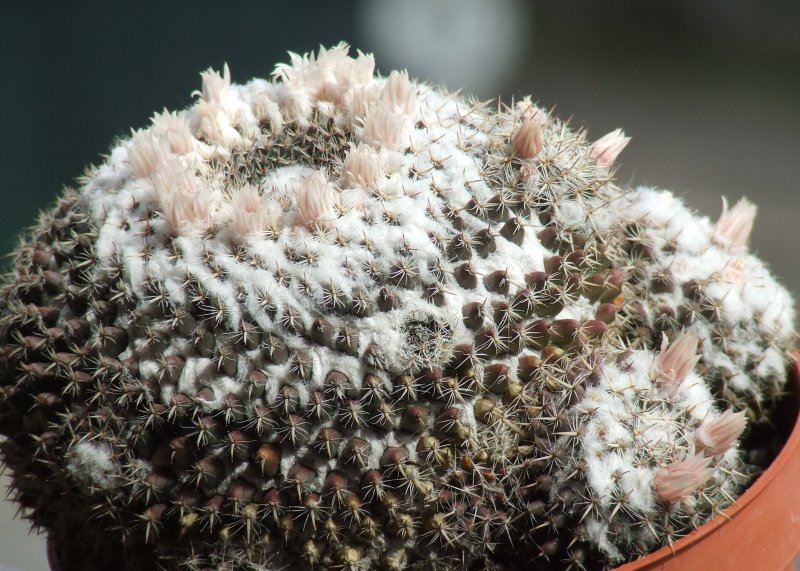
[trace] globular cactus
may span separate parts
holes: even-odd
[[[528,99],[499,108],[414,82],[403,72],[375,78],[373,58],[338,46],[278,67],[273,80],[231,85],[229,74],[207,71],[195,105],[183,112],[155,114],[151,125],[116,143],[104,164],[87,172],[78,191],[68,190],[22,239],[2,289],[0,372],[0,444],[17,500],[34,525],[45,530],[64,569],[598,569],[610,567],[682,536],[724,509],[747,481],[750,469],[736,443],[746,426],[762,424],[784,384],[788,350],[793,340],[793,302],[745,247],[755,209],[744,201],[726,211],[715,225],[689,211],[669,192],[621,189],[612,182],[613,162],[629,140],[618,130],[592,143]]]

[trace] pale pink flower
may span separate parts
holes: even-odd
[[[169,153],[163,141],[155,136],[149,131],[135,131],[128,147],[128,159],[134,174],[138,178],[146,178],[152,175],[156,170],[161,162],[163,162]]]
[[[680,385],[694,368],[700,357],[697,353],[698,345],[698,338],[696,334],[689,332],[682,332],[670,345],[665,334],[662,340],[661,352],[655,359],[655,367],[658,383],[667,390],[670,394],[674,394]]]
[[[356,85],[347,92],[345,99],[345,105],[354,117],[364,117],[369,107],[379,101],[382,91],[382,87],[377,83],[370,83],[362,85]]]
[[[745,198],[741,198],[729,211],[727,201],[723,200],[723,211],[713,229],[712,240],[722,247],[732,251],[741,250],[746,247],[753,227],[757,207]]]
[[[729,408],[716,418],[703,422],[695,433],[695,441],[698,450],[703,451],[712,456],[722,455],[735,443],[744,431],[747,421],[744,411],[734,412]]]
[[[193,171],[185,166],[183,162],[175,155],[170,155],[160,162],[153,176],[153,184],[157,194],[164,195],[176,192],[185,192],[190,194],[196,192],[198,185],[198,181]]]
[[[343,182],[346,184],[356,184],[366,188],[373,187],[385,176],[380,155],[370,147],[360,142],[357,146],[351,144],[350,148],[345,158],[343,166]]]
[[[657,498],[663,502],[669,504],[682,500],[690,495],[713,477],[714,471],[711,466],[712,458],[704,456],[702,453],[691,456],[683,461],[674,463],[657,470],[654,477],[654,491]]]
[[[203,100],[209,103],[219,104],[223,101],[231,85],[231,81],[229,69],[227,63],[224,65],[222,75],[218,72],[210,68],[201,74],[202,82],[202,91],[192,93],[200,95]]]
[[[335,70],[346,64],[349,59],[348,54],[350,49],[348,44],[342,42],[330,48],[326,48],[322,45],[316,55],[312,53],[309,59],[309,66],[318,70]]]
[[[308,90],[317,99],[338,103],[347,91],[354,87],[370,82],[374,73],[375,64],[373,56],[360,53],[357,58],[350,58],[348,54],[350,47],[345,43],[341,43],[329,49],[321,48],[318,53],[302,56],[290,52],[290,63],[277,66],[273,76],[280,79],[294,90]]]
[[[404,136],[407,117],[403,114],[390,110],[384,103],[380,102],[368,106],[364,122],[364,139],[369,143],[377,147],[383,146],[392,150],[401,150],[407,143]]]
[[[175,230],[180,230],[197,226],[206,226],[209,221],[211,197],[200,179],[175,156],[172,156],[160,164],[153,176],[153,183],[159,201],[161,205],[161,212]]]
[[[194,150],[195,140],[193,136],[186,120],[175,113],[171,113],[165,110],[162,114],[156,113],[152,120],[154,133],[159,139],[166,140],[172,152],[180,154],[188,154]]]
[[[276,101],[272,99],[267,91],[256,91],[251,98],[251,104],[254,115],[260,122],[265,121],[269,121],[272,132],[276,133],[282,130],[284,123],[284,119],[281,112],[280,107]]]
[[[382,101],[386,104],[389,109],[397,113],[404,114],[411,118],[415,118],[417,113],[417,86],[410,80],[407,71],[400,72],[394,70],[385,82],[381,97]]]
[[[267,202],[260,194],[257,188],[247,185],[233,193],[231,200],[232,222],[232,228],[237,235],[244,236],[262,233],[270,223],[273,217],[273,213]]]
[[[625,147],[626,147],[632,138],[626,137],[624,132],[618,128],[602,137],[593,143],[589,149],[589,153],[592,158],[596,159],[598,165],[603,166],[611,166]]]
[[[309,229],[326,226],[335,220],[336,214],[333,208],[334,202],[334,195],[323,171],[318,170],[299,184],[296,194],[298,220],[299,224]]]
[[[297,87],[299,83],[304,83],[304,79],[309,75],[309,69],[316,69],[316,58],[314,54],[309,54],[301,55],[294,52],[288,52],[290,61],[287,63],[281,63],[277,64],[271,76],[285,84]],[[320,51],[325,51],[325,48],[321,46]]]
[[[311,90],[315,95],[322,87],[325,82],[327,73],[326,66],[332,66],[335,60],[346,56],[348,47],[344,44],[340,44],[329,50],[321,46],[318,54],[313,53],[302,55],[293,52],[289,52],[290,63],[278,64],[272,74],[275,78],[280,80],[293,91],[302,90]],[[324,65],[319,64],[321,59]]]
[[[216,103],[211,103],[202,101],[197,103],[193,109],[194,116],[193,123],[196,132],[203,134],[209,141],[230,147],[242,140],[241,134],[231,125],[229,117],[222,106]]]
[[[526,159],[534,158],[541,152],[543,145],[543,134],[538,120],[532,117],[523,119],[520,126],[514,133],[511,141],[516,155]]]
[[[325,53],[321,53],[318,62],[321,75],[322,85],[317,88],[317,96],[322,99],[339,103],[347,91],[353,88],[370,83],[373,77],[375,66],[374,56],[360,53],[357,58],[348,57],[349,46],[341,44]]]
[[[375,65],[374,55],[370,54],[365,54],[359,51],[357,58],[349,58],[347,66],[339,74],[346,79],[347,85],[351,87],[366,85],[372,81],[374,75]]]
[[[209,207],[210,197],[207,191],[201,190],[193,194],[182,192],[177,192],[160,197],[161,209],[163,215],[175,230],[190,230],[194,228],[206,228],[209,222],[210,211]]]
[[[343,43],[329,50],[321,48],[315,63],[312,57],[311,64],[307,69],[309,73],[306,78],[306,84],[318,99],[338,103],[343,93],[347,89],[346,80],[346,68],[348,67],[349,59],[347,53],[350,48]]]

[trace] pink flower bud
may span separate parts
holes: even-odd
[[[543,136],[540,124],[535,118],[524,118],[519,128],[514,133],[511,141],[515,154],[526,159],[534,158],[541,152],[543,145]]]
[[[733,251],[742,249],[746,247],[753,227],[757,207],[745,198],[741,198],[729,211],[727,207],[727,201],[723,200],[723,211],[713,230],[712,240],[724,248]]]
[[[738,439],[744,431],[747,421],[744,410],[734,413],[730,408],[719,416],[702,424],[695,433],[695,442],[698,449],[712,456],[724,454]]]
[[[667,504],[677,502],[693,493],[706,482],[713,477],[714,471],[711,466],[712,458],[707,457],[700,453],[692,456],[680,462],[676,462],[658,470],[654,477],[654,491],[657,498]]]
[[[668,394],[674,394],[678,388],[695,366],[700,357],[697,353],[698,339],[694,333],[683,332],[670,345],[665,335],[662,340],[661,353],[655,358],[655,367],[658,383],[667,390]]]
[[[627,145],[632,138],[626,137],[624,133],[621,129],[617,129],[600,138],[591,145],[589,152],[591,157],[596,159],[599,166],[611,166],[615,161],[620,153]]]

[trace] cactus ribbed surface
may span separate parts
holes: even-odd
[[[593,143],[526,98],[508,107],[487,104],[414,82],[404,72],[376,78],[373,58],[341,45],[278,67],[272,79],[232,85],[228,73],[207,72],[191,109],[154,115],[152,125],[115,144],[104,163],[93,169],[23,236],[0,294],[0,446],[18,501],[34,525],[47,530],[64,569],[386,569],[604,569],[668,543],[721,512],[747,482],[753,468],[736,443],[748,422],[761,425],[784,385],[788,351],[794,340],[792,299],[746,247],[755,209],[743,200],[713,224],[689,211],[668,191],[620,189],[612,180],[614,160],[629,140],[618,130]]]

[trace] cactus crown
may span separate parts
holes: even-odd
[[[592,143],[528,99],[497,107],[411,81],[405,72],[375,78],[373,58],[340,45],[277,67],[273,79],[233,85],[228,72],[207,71],[192,108],[155,115],[151,125],[116,143],[105,163],[87,173],[79,191],[67,191],[21,242],[2,291],[0,318],[0,445],[21,505],[35,525],[46,528],[64,565],[84,568],[245,569],[405,569],[485,568],[600,569],[637,556],[698,526],[727,506],[748,477],[737,443],[746,423],[760,424],[785,382],[786,352],[793,340],[793,301],[746,248],[755,208],[745,201],[726,211],[715,225],[689,211],[670,193],[647,188],[623,191],[612,182],[613,162],[629,141],[619,129]],[[72,542],[76,528],[87,541]]]

